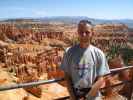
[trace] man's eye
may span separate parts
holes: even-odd
[[[81,34],[85,33],[88,34],[90,33],[90,31],[86,31],[84,32],[78,32]]]
[[[90,31],[86,31],[85,33],[88,34],[90,34]]]

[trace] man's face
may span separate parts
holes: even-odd
[[[80,42],[84,43],[89,42],[90,42],[91,39],[93,35],[92,26],[91,26],[88,24],[84,25],[80,25],[78,28],[78,34]]]

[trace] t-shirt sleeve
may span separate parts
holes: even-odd
[[[98,76],[102,76],[106,74],[110,73],[109,66],[107,62],[107,60],[105,54],[101,51],[98,57],[99,59],[97,68],[97,72]]]
[[[60,69],[64,71],[65,73],[69,73],[69,65],[70,67],[69,62],[69,58],[67,50],[64,54],[63,58],[61,62]]]

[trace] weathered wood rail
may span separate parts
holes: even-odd
[[[0,91],[2,91],[14,89],[22,88],[29,87],[33,87],[38,85],[47,84],[53,83],[56,82],[63,81],[66,79],[62,78],[58,78],[58,79],[44,80],[34,82],[26,83],[15,84],[13,85],[0,86]],[[130,87],[131,85],[130,92],[130,97],[129,95],[128,100],[131,100],[131,98],[133,90],[133,76],[132,74],[132,79],[131,80],[127,80],[123,81],[120,83],[110,86],[102,88],[101,91],[103,89],[112,88],[116,86],[128,83],[131,83]],[[111,69],[111,71],[110,69],[111,73],[105,75],[105,77],[109,75],[115,74],[128,69],[129,70],[133,69],[133,66],[126,66],[122,68]],[[69,98],[69,96],[65,97],[56,99],[57,100],[64,100]]]

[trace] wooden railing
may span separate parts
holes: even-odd
[[[35,82],[25,83],[10,85],[6,86],[8,85],[4,86],[0,86],[0,91],[3,91],[8,90],[21,88],[30,87],[36,86],[44,84],[48,84],[56,82],[62,81],[66,80],[63,78],[58,78],[58,79],[44,80],[39,81]],[[129,95],[128,100],[131,100],[131,98],[133,90],[133,76],[132,74],[132,79],[131,80],[127,80],[123,81],[120,83],[110,86],[102,88],[101,87],[101,91],[103,89],[112,88],[116,86],[128,83],[131,83],[130,88],[131,86],[130,91],[130,97]],[[133,69],[133,66],[126,66],[122,68],[111,69],[111,71],[110,69],[111,73],[104,75],[105,77],[109,75],[115,74],[128,69],[129,70]],[[69,98],[69,96],[65,97],[56,99],[57,100],[65,100]]]

